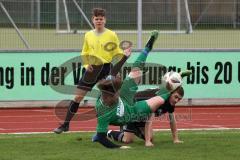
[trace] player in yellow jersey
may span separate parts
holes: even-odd
[[[71,120],[79,108],[79,104],[87,93],[89,91],[91,91],[95,84],[100,80],[106,77],[109,73],[112,66],[112,62],[117,56],[119,60],[123,55],[123,51],[119,47],[119,42],[118,37],[115,32],[105,28],[106,21],[105,10],[100,8],[94,8],[92,11],[92,22],[94,25],[94,30],[89,31],[85,34],[83,47],[81,57],[84,67],[83,71],[83,75],[80,80],[77,87],[77,92],[75,98],[70,102],[69,106],[64,123],[57,128],[53,131],[58,134],[65,132],[69,130],[69,124]]]

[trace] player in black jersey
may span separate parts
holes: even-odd
[[[133,142],[135,136],[136,136],[144,140],[145,140],[145,146],[153,146],[152,139],[153,139],[152,130],[152,119],[156,116],[161,116],[165,114],[166,113],[168,113],[170,122],[170,126],[174,143],[183,143],[183,141],[179,140],[177,129],[176,122],[174,114],[175,105],[181,100],[184,95],[184,91],[182,87],[179,87],[181,88],[172,93],[171,94],[164,104],[160,106],[156,112],[149,117],[149,119],[143,121],[130,123],[124,126],[123,127],[123,131],[115,131],[109,130],[108,133],[108,137],[120,142],[126,143],[130,143]],[[148,99],[154,96],[155,96],[155,94],[159,89],[157,88],[155,89],[150,89],[139,92],[136,93],[135,97],[136,101],[138,101]]]

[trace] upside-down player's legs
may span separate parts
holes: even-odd
[[[129,77],[133,78],[135,80],[136,84],[139,84],[141,77],[142,72],[140,71],[142,71],[146,61],[147,57],[149,53],[152,49],[155,41],[157,40],[158,36],[158,31],[153,31],[151,34],[150,38],[145,46],[145,47],[140,54],[133,64],[133,68],[129,74]]]
[[[149,52],[152,50],[154,42],[156,41],[158,37],[158,33],[157,31],[153,31],[145,47],[140,54],[136,60],[133,64],[133,67],[131,71],[127,77],[123,82],[120,92],[120,96],[123,97],[125,97],[125,100],[127,100],[129,104],[133,104],[134,103],[133,100],[136,92],[138,88],[137,85],[140,83],[142,71],[143,68]]]

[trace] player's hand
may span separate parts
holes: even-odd
[[[120,149],[130,149],[132,147],[128,146],[121,146]]]
[[[180,144],[185,142],[178,139],[176,140],[174,140],[173,143],[176,144]]]
[[[93,70],[93,69],[92,65],[88,65],[86,69],[88,72],[92,72]]]
[[[154,145],[151,141],[147,141],[146,143],[145,141],[145,146],[148,147],[153,147]]]
[[[124,50],[124,55],[128,57],[130,56],[132,52],[131,51],[132,48],[130,47]]]

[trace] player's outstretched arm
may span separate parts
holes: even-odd
[[[183,143],[183,141],[179,140],[177,128],[175,117],[174,113],[169,113],[170,126],[172,134],[173,142],[174,143]]]
[[[151,114],[149,118],[146,122],[145,127],[145,132],[144,130],[145,134],[145,146],[148,147],[152,147],[155,145],[152,143],[153,135],[153,131],[152,124],[154,116],[154,114]]]
[[[130,57],[131,53],[131,48],[127,48],[129,49],[124,50],[124,55],[119,62],[115,64],[111,71],[110,75],[112,76],[116,76],[119,72],[126,61],[127,61],[128,57]]]

